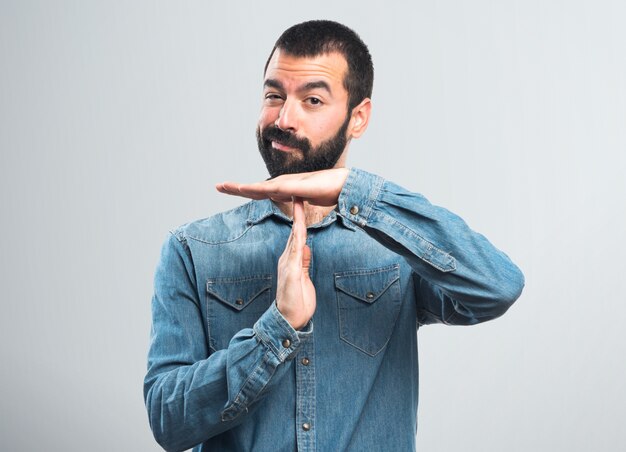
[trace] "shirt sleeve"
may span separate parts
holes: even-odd
[[[393,183],[373,174],[353,168],[349,173],[338,200],[339,215],[361,227],[368,234],[390,249],[403,256],[412,268],[419,324],[438,323],[467,325],[479,323],[502,315],[520,295],[524,285],[524,277],[519,269],[504,253],[497,249],[482,235],[470,229],[461,218],[445,209],[431,204],[422,195],[411,192]]]
[[[227,349],[209,353],[197,291],[192,257],[184,239],[172,234],[164,245],[156,272],[152,311],[151,341],[148,356],[148,369],[144,382],[144,396],[151,427],[156,440],[167,450],[185,450],[237,425],[258,406],[258,402],[267,395],[286,373],[289,361],[296,355],[302,343],[312,332],[312,322],[300,331],[294,330],[273,304],[260,318],[253,327],[241,330],[232,338]]]

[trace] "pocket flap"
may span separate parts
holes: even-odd
[[[392,284],[399,279],[399,264],[376,269],[359,270],[337,273],[335,275],[335,287],[339,290],[351,296],[368,303],[376,301],[389,287]]]
[[[259,276],[253,276],[233,278],[209,278],[207,281],[206,291],[224,303],[239,311],[244,308],[262,293],[271,289],[271,275],[261,275]]]

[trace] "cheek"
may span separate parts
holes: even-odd
[[[272,124],[278,119],[279,109],[274,108],[262,107],[259,117],[258,125],[262,128],[270,124]]]
[[[314,140],[319,143],[326,140],[330,139],[335,136],[338,131],[345,120],[345,116],[338,115],[330,118],[326,118],[322,121],[316,122],[314,129],[312,129],[315,136]]]

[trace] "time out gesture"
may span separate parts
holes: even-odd
[[[282,175],[266,181],[249,184],[241,184],[233,182],[226,182],[215,185],[219,192],[258,200],[268,198],[278,203],[292,203],[293,221],[292,230],[283,253],[278,262],[277,275],[277,290],[276,301],[278,309],[295,330],[303,328],[314,314],[316,306],[315,289],[309,275],[309,268],[311,260],[311,250],[306,244],[307,237],[305,215],[305,200],[311,206],[329,207],[336,205],[340,193],[348,174],[348,168],[335,168],[316,172]]]
[[[216,185],[216,189],[222,193],[244,197],[257,200],[269,198],[277,202],[291,202],[293,197],[298,197],[314,206],[332,206],[336,205],[338,197],[348,175],[349,170],[345,168],[335,168],[331,169],[304,173],[282,175],[262,182],[243,184],[232,182],[224,182]]]

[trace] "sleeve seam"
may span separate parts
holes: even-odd
[[[252,404],[256,399],[249,400],[248,403],[243,403],[241,399],[245,399],[243,394],[247,386],[253,387],[252,381],[256,379],[258,380],[257,374],[260,374],[259,370],[266,366],[271,367],[272,371],[268,380],[264,383],[256,394],[257,396],[262,393],[262,392],[267,385],[274,373],[275,366],[271,366],[271,361],[268,357],[269,349],[263,356],[262,360],[247,377],[231,404],[230,404],[222,411],[221,418],[223,422],[234,420],[236,418],[241,414],[242,409],[248,412],[248,406]],[[227,419],[225,417],[225,413],[230,410],[236,409],[239,408],[236,412],[234,417]]]

